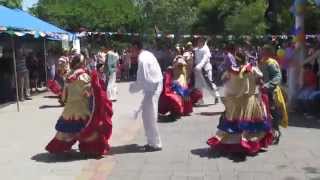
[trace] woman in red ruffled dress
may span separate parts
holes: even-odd
[[[186,68],[187,64],[183,56],[178,56],[174,59],[172,67],[168,68],[164,75],[164,88],[159,100],[159,114],[165,114],[170,113],[170,116],[175,120],[181,117],[181,116],[185,116],[190,115],[193,111],[192,102],[190,98],[190,90],[188,86],[187,78],[187,72]]]
[[[211,149],[224,152],[235,153],[244,153],[250,155],[255,155],[262,149],[267,147],[272,144],[272,132],[270,119],[260,92],[259,91],[259,79],[261,79],[263,75],[261,71],[257,67],[245,62],[245,56],[239,52],[236,56],[237,62],[241,65],[239,70],[230,70],[225,73],[223,77],[226,81],[224,86],[225,90],[225,96],[223,100],[226,109],[223,115],[221,116],[216,135],[209,139],[207,142]]]
[[[74,144],[79,141],[79,151],[86,154],[100,156],[106,154],[109,150],[109,146],[108,141],[112,132],[112,124],[111,120],[112,114],[112,104],[107,97],[100,80],[96,71],[92,72],[91,77],[89,74],[84,68],[84,57],[80,55],[77,55],[72,58],[71,65],[72,69],[66,79],[66,85],[63,91],[62,101],[63,100],[65,104],[63,112],[56,124],[55,128],[57,132],[55,136],[46,147],[46,150],[50,153],[58,154],[61,153],[69,152]]]

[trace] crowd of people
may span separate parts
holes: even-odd
[[[16,47],[16,63],[17,77],[18,87],[19,101],[30,100],[32,95],[43,91],[45,88],[46,77],[45,72],[45,63],[43,54],[36,51],[28,51],[17,44]],[[0,97],[0,104],[14,100],[16,96],[14,92],[15,87],[14,78],[13,58],[11,49],[4,49],[3,50],[2,58],[0,56],[0,86],[2,90]]]
[[[143,147],[146,151],[157,151],[162,149],[162,143],[156,121],[175,121],[186,116],[192,116],[193,108],[202,106],[209,97],[216,104],[223,103],[225,110],[221,115],[216,134],[208,139],[207,143],[211,149],[227,152],[239,152],[253,155],[272,144],[278,144],[281,136],[280,126],[288,127],[288,116],[286,83],[290,82],[290,66],[295,65],[296,61],[287,59],[294,58],[292,54],[284,61],[278,54],[276,49],[285,48],[292,48],[290,44],[277,44],[273,42],[265,45],[254,46],[248,41],[241,44],[229,43],[222,48],[210,48],[207,38],[201,37],[192,42],[188,42],[184,45],[178,45],[173,49],[167,48],[163,49],[159,48],[151,49],[144,48],[141,41],[134,41],[131,46],[121,52],[112,47],[104,48],[94,54],[84,51],[80,53],[75,50],[54,53],[48,57],[46,67],[38,59],[34,52],[24,56],[21,48],[17,47],[16,64],[19,96],[21,101],[30,99],[32,89],[37,90],[42,84],[44,73],[43,69],[47,68],[48,88],[59,97],[59,102],[64,106],[64,110],[56,125],[57,134],[45,148],[51,153],[67,152],[78,140],[80,152],[99,155],[106,154],[109,150],[108,141],[112,133],[112,103],[118,100],[117,81],[134,81],[128,90],[132,93],[143,92],[144,97],[136,113],[136,118],[141,111],[148,144]],[[301,65],[302,72],[301,87],[296,93],[296,102],[303,112],[310,114],[316,112],[314,104],[319,102],[319,70],[320,50],[308,45],[308,56]],[[203,96],[206,90],[210,96]]]
[[[165,69],[161,69],[161,64],[154,53],[144,48],[141,41],[134,41],[129,49],[123,54],[126,59],[135,59],[137,63],[137,69],[134,82],[130,84],[129,92],[134,93],[142,91],[144,96],[140,106],[136,113],[136,118],[141,111],[147,140],[147,144],[142,148],[146,151],[158,151],[162,149],[162,143],[157,123],[159,116],[168,116],[171,122],[192,114],[193,108],[203,104],[208,97],[203,96],[204,91],[208,91],[215,104],[224,103],[225,111],[221,116],[216,135],[210,138],[207,143],[214,150],[252,154],[256,154],[262,149],[272,144],[278,144],[281,137],[280,126],[287,127],[288,123],[287,107],[281,86],[282,78],[281,68],[274,56],[275,52],[271,45],[266,45],[262,47],[260,56],[251,54],[246,48],[238,47],[231,43],[225,47],[223,59],[219,68],[223,71],[220,78],[223,85],[223,95],[219,91],[213,80],[214,75],[211,60],[213,56],[205,38],[198,38],[195,43],[189,42],[183,47],[177,47],[171,63]],[[80,54],[74,52],[60,57],[57,64],[57,74],[48,82],[49,88],[59,96],[61,104],[64,105],[64,110],[56,125],[57,134],[45,149],[52,153],[59,153],[69,151],[74,143],[79,140],[79,148],[81,152],[102,155],[108,152],[109,148],[108,140],[112,131],[112,102],[117,101],[117,86],[116,77],[121,57],[113,48],[108,48],[90,57],[86,53]]]

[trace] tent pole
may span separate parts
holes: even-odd
[[[15,46],[14,37],[11,37],[12,52],[14,71],[14,75],[16,90],[16,99],[17,107],[17,111],[20,112],[20,104],[19,99],[20,99],[19,95],[19,91],[18,82],[17,76],[16,61]]]
[[[45,73],[46,85],[48,81],[48,73],[47,60],[47,56],[46,43],[46,39],[44,38],[43,44],[44,50],[44,54],[45,68]]]

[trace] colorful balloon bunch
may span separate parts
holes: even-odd
[[[277,58],[279,63],[283,68],[287,68],[290,60],[293,58],[294,52],[294,48],[290,47],[288,47],[285,49],[281,48],[277,50],[276,55],[277,53]]]

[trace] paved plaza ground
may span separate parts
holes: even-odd
[[[110,154],[101,159],[91,159],[75,152],[69,156],[59,157],[47,154],[44,150],[45,146],[55,133],[54,126],[62,110],[58,105],[57,100],[51,97],[49,93],[39,95],[31,101],[22,102],[22,112],[17,113],[15,104],[0,108],[0,120],[1,124],[0,139],[0,164],[1,180],[231,180],[235,179],[244,180],[320,180],[320,119],[306,119],[298,115],[291,115],[290,125],[288,129],[283,130],[283,138],[278,146],[274,146],[254,157],[243,158],[228,156],[221,156],[209,152],[205,141],[215,133],[219,117],[219,113],[223,111],[223,105],[211,105],[204,107],[196,108],[192,116],[183,118],[176,122],[168,123],[159,123],[160,130],[164,147],[163,151],[150,153],[141,152],[137,146],[146,144],[141,120],[133,120],[133,111],[138,108],[142,96],[128,94],[128,83],[120,83],[119,88],[119,101],[114,104],[114,131],[111,141],[112,149]]]

